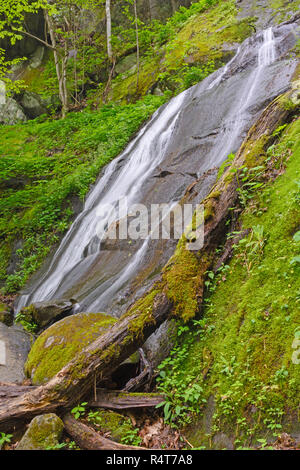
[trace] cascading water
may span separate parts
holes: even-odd
[[[295,65],[282,63],[278,69],[270,67],[276,59],[276,41],[271,27],[251,40],[246,40],[229,63],[199,84],[179,95],[155,113],[150,121],[139,133],[122,154],[108,165],[104,173],[88,196],[83,212],[76,218],[55,254],[46,272],[27,294],[19,298],[17,310],[32,302],[62,297],[71,290],[73,296],[78,297],[83,311],[104,311],[118,292],[138,274],[148,250],[149,240],[145,240],[129,258],[116,253],[109,254],[101,252],[101,241],[95,234],[100,220],[103,226],[110,219],[107,213],[102,221],[97,214],[99,205],[110,204],[114,207],[120,198],[126,196],[129,204],[145,201],[150,204],[155,198],[168,197],[155,202],[167,203],[181,199],[187,186],[193,179],[192,174],[202,175],[208,170],[219,165],[229,153],[237,149],[257,112],[249,111],[254,104],[260,110],[266,101],[274,97],[267,92],[270,82],[277,94],[287,87]],[[175,179],[165,182],[154,178],[154,174],[161,165],[168,168]],[[290,34],[291,27],[283,27],[276,32],[279,40]],[[279,70],[284,70],[284,76],[280,77]]]

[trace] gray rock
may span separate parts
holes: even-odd
[[[37,48],[32,55],[28,66],[31,69],[35,69],[41,66],[44,55],[45,49],[43,46],[38,46]]]
[[[37,324],[39,328],[43,328],[52,323],[61,319],[71,313],[74,305],[76,304],[76,300],[72,299],[70,300],[62,299],[54,300],[34,303],[28,307],[21,309],[20,313],[24,315],[30,322],[32,321]]]
[[[25,113],[29,118],[33,119],[43,114],[44,114],[48,113],[47,104],[44,99],[43,101],[41,98],[38,94],[31,92],[26,91],[23,95],[22,99],[21,99],[20,103]]]
[[[128,71],[133,68],[136,67],[137,57],[136,52],[125,57],[117,64],[115,69],[117,74],[121,74]]]
[[[26,121],[27,119],[21,107],[15,100],[11,98],[6,96],[6,90],[4,82],[0,80],[0,124],[13,125],[21,121]]]
[[[21,383],[25,378],[24,371],[23,371],[25,362],[31,346],[31,338],[29,334],[24,331],[22,327],[18,326],[9,327],[4,324],[0,323],[0,382]]]
[[[52,413],[48,413],[50,414],[41,415],[34,418],[29,425],[29,427],[17,446],[16,450],[45,450],[50,449],[50,450],[58,444],[61,438],[64,426],[62,420],[56,415]]]

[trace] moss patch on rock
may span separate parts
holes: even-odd
[[[34,418],[31,422],[25,434],[22,438],[17,447],[17,450],[50,450],[54,448],[58,444],[62,434],[64,426],[62,421],[59,417],[52,413],[48,413],[50,414],[41,415]]]
[[[99,410],[91,421],[101,432],[105,433],[109,433],[109,438],[119,443],[128,436],[128,434],[133,432],[134,430],[130,420],[122,415],[118,413],[111,411],[103,410]]]
[[[100,313],[80,313],[66,318],[53,325],[40,335],[35,342],[29,354],[25,367],[26,374],[30,377],[35,385],[41,384],[46,382],[50,379],[81,351],[98,337],[107,331],[117,320],[110,316]]]

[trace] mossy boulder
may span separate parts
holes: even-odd
[[[58,444],[62,434],[64,426],[62,420],[56,415],[52,413],[48,413],[50,414],[41,415],[34,418],[31,422],[25,434],[22,438],[17,447],[16,450],[45,450],[50,449],[54,447]]]
[[[97,338],[108,330],[117,320],[112,317],[102,313],[81,313],[67,317],[61,320],[50,327],[39,336],[33,345],[28,357],[25,367],[26,374],[30,377],[35,385],[39,385],[48,381],[83,349]]]
[[[12,309],[5,304],[0,302],[0,323],[3,323],[8,326],[12,326],[13,322],[13,313]]]
[[[94,425],[104,433],[109,433],[109,437],[114,441],[121,443],[123,438],[129,433],[133,433],[134,429],[129,419],[118,413],[111,411],[101,410],[97,412],[97,416],[94,421]]]

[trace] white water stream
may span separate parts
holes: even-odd
[[[189,91],[189,89],[171,100],[163,109],[156,112],[149,123],[143,128],[122,154],[108,165],[104,173],[88,196],[83,211],[76,219],[65,236],[56,252],[48,269],[36,285],[30,294],[21,296],[17,306],[17,311],[24,306],[36,301],[48,300],[55,297],[57,291],[64,279],[71,276],[74,268],[85,264],[89,257],[99,252],[101,241],[95,236],[99,219],[98,209],[99,205],[110,204],[115,206],[122,197],[126,197],[129,205],[140,201],[143,185],[163,161],[174,132],[178,118]],[[247,113],[247,109],[259,85],[261,76],[267,66],[276,60],[276,47],[272,28],[263,32],[261,45],[257,48],[257,63],[249,77],[242,93],[232,105],[229,118],[230,125],[224,126],[208,159],[215,166],[220,164],[232,150],[232,144],[240,134]],[[148,238],[104,293],[92,302],[85,311],[100,311],[127,280],[132,277],[147,251]],[[207,80],[206,90],[211,90],[221,84],[230,67],[239,56],[245,53],[240,46],[236,56],[212,78]],[[107,213],[107,222],[111,221]],[[120,164],[124,161],[123,165],[120,170]]]

